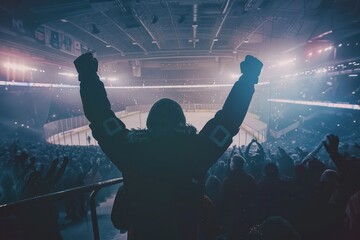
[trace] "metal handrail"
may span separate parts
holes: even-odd
[[[89,185],[83,186],[61,191],[56,192],[34,197],[18,201],[11,203],[0,205],[0,217],[11,215],[16,208],[32,204],[36,202],[47,201],[54,201],[62,199],[73,195],[82,193],[91,192],[90,197],[90,207],[92,223],[93,232],[94,240],[99,240],[100,238],[97,220],[95,199],[96,193],[102,188],[121,183],[123,183],[123,178],[116,178]]]

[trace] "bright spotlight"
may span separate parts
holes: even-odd
[[[283,60],[285,61],[281,61],[276,65],[280,66],[287,65],[295,62],[296,60],[296,58],[291,58],[293,59]]]
[[[5,64],[4,62],[4,67],[8,69],[11,69],[19,71],[28,71],[26,70],[33,71],[38,71],[38,69],[23,65],[19,64],[6,62]]]

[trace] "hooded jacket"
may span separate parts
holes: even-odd
[[[238,133],[240,126],[244,119],[254,92],[254,80],[243,76],[235,83],[224,104],[222,109],[215,114],[198,133],[194,127],[181,124],[172,128],[137,130],[129,130],[121,120],[116,117],[110,106],[103,83],[98,79],[100,78],[95,74],[90,76],[81,76],[80,92],[85,114],[89,121],[93,136],[109,159],[116,165],[123,174],[125,188],[128,201],[128,213],[130,230],[129,239],[170,239],[174,240],[181,239],[197,239],[197,230],[204,192],[204,179],[207,170],[226,150],[230,145],[233,137]]]

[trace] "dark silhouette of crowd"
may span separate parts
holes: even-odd
[[[246,147],[236,147],[229,149],[217,163],[210,168],[206,188],[206,193],[212,201],[217,210],[220,225],[224,226],[229,239],[359,239],[359,225],[355,227],[352,223],[359,224],[359,213],[360,170],[359,145],[354,143],[347,147],[347,152],[343,153],[339,152],[339,138],[334,135],[327,135],[321,143],[310,152],[305,151],[300,148],[286,150],[280,147],[276,148],[270,141],[264,145],[273,147],[265,151],[260,143],[255,139]],[[264,225],[270,224],[264,230]],[[292,236],[286,236],[291,232]]]
[[[86,185],[121,176],[120,174],[110,161],[106,157],[98,147],[92,146],[85,147],[53,145],[47,143],[33,142],[22,142],[18,140],[10,140],[2,139],[0,146],[0,204],[6,204],[58,191]],[[59,210],[65,213],[63,220],[70,223],[75,223],[84,219],[88,212],[88,203],[87,196],[83,194],[79,194],[68,198],[64,198],[62,201],[54,203],[47,201],[40,201],[34,204],[21,206],[16,209],[14,216],[0,214],[1,229],[0,232],[1,239],[62,239],[58,222],[59,218]],[[99,194],[98,199],[101,201],[112,193],[111,189],[106,189]]]
[[[333,135],[328,135],[321,144],[322,150],[310,152],[303,149],[311,149],[311,145],[304,143],[302,147],[277,147],[274,140],[260,144],[255,138],[246,146],[229,148],[217,162],[208,171],[206,181],[206,201],[204,200],[203,224],[200,225],[204,239],[227,239],[274,239],[358,239],[359,231],[360,161],[358,157],[360,152],[360,145],[352,140],[339,144],[339,139]],[[10,203],[22,199],[120,176],[114,167],[104,156],[99,148],[94,146],[86,147],[61,146],[42,143],[25,143],[17,141],[3,140],[1,145],[1,204]],[[11,226],[2,230],[2,234],[21,229],[22,233],[42,240],[41,236],[52,236],[52,239],[59,239],[58,210],[63,208],[69,221],[77,221],[87,213],[85,196],[76,196],[63,201],[62,207],[50,203],[35,205],[21,210],[17,216],[21,220],[16,227],[7,222],[9,218],[1,218],[2,226]],[[48,226],[40,229],[35,226]]]

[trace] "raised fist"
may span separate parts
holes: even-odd
[[[330,155],[334,155],[338,154],[339,140],[338,136],[332,134],[328,134],[330,135],[327,135],[325,141],[324,139],[323,144],[326,150]]]
[[[74,64],[79,75],[90,75],[95,74],[98,70],[98,63],[97,59],[93,57],[92,53],[88,52],[88,53],[83,54],[77,58],[74,62]]]
[[[257,78],[260,74],[263,64],[261,61],[254,57],[250,55],[247,55],[244,61],[240,63],[240,69],[242,74],[243,72],[243,75]]]

